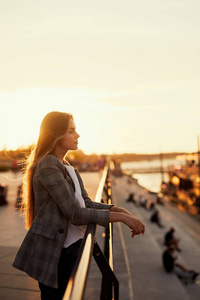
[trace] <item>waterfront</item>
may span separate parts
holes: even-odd
[[[139,184],[144,187],[150,191],[158,193],[160,191],[162,179],[162,175],[161,172],[158,172],[158,169],[161,169],[161,161],[158,159],[154,160],[147,161],[147,160],[131,162],[125,162],[121,164],[122,171],[123,170],[128,171],[132,173],[132,177],[138,180],[138,184]],[[169,170],[175,165],[184,165],[186,161],[182,160],[170,159],[163,159],[162,163],[162,167],[165,171]],[[168,183],[168,177],[167,172],[163,172],[163,180]],[[154,171],[148,173],[147,170],[157,170],[156,172],[152,172]],[[139,174],[138,170],[140,170]]]
[[[137,179],[139,184],[144,187],[148,190],[152,192],[159,193],[161,188],[162,177],[160,173],[152,173],[144,174],[134,173],[133,178]],[[168,182],[168,177],[167,173],[164,173],[163,176],[165,182]]]
[[[125,162],[121,163],[122,170],[129,171],[133,173],[133,177],[138,180],[138,183],[150,191],[158,193],[160,190],[162,180],[162,176],[160,172],[142,173],[142,171],[159,169],[161,167],[161,163],[159,159],[154,160],[149,161],[145,160],[139,161]],[[19,172],[15,172],[10,171],[6,172],[0,172],[0,184],[6,185],[10,185],[10,181],[12,184],[10,187],[12,191],[16,190],[16,186],[20,185],[22,178],[22,174]],[[167,159],[163,159],[162,164],[164,170],[168,170],[175,165],[185,165],[185,160]],[[163,172],[163,178],[165,182],[168,182],[168,177],[167,172]],[[140,172],[138,173],[138,169]]]

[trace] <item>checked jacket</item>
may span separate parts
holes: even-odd
[[[93,202],[89,197],[85,189],[81,178],[77,170],[75,169],[81,188],[82,196],[85,202],[85,208],[81,207],[78,200],[75,196],[75,189],[74,184],[67,171],[65,165],[61,163],[59,159],[52,155],[48,155],[40,161],[35,170],[33,178],[34,204],[34,220],[23,241],[17,253],[12,265],[16,268],[25,272],[38,281],[50,287],[57,288],[57,269],[62,248],[67,235],[68,223],[70,222],[75,225],[85,225],[91,222],[94,222],[102,226],[107,226],[109,222],[109,210],[112,205]]]

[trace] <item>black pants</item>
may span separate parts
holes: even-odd
[[[53,288],[45,285],[39,282],[39,287],[41,291],[41,300],[62,300],[72,271],[76,261],[78,254],[80,246],[82,240],[79,240],[67,248],[63,248],[61,254],[58,267],[58,288]]]

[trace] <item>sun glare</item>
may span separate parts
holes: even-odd
[[[43,88],[30,88],[18,90],[12,93],[0,93],[0,149],[16,149],[22,146],[27,146],[36,142],[38,137],[40,124],[44,116],[51,111],[59,111],[68,112],[73,114],[78,133],[80,134],[79,144],[79,148],[87,154],[95,153],[99,154],[104,153],[121,153],[125,152],[146,153],[158,153],[161,144],[165,152],[180,151],[195,152],[196,142],[195,132],[197,132],[199,119],[192,114],[188,114],[188,108],[183,106],[180,112],[181,120],[185,120],[186,114],[188,122],[193,120],[193,131],[187,125],[187,139],[184,130],[184,140],[183,138],[183,129],[178,124],[177,114],[173,107],[168,106],[164,113],[162,105],[147,105],[146,101],[139,105],[138,99],[134,100],[136,96],[133,92],[122,94],[111,92],[105,92],[81,88],[57,88],[45,87]],[[193,136],[189,133],[193,132]]]
[[[94,136],[94,119],[98,118],[98,113],[108,109],[109,104],[103,102],[99,102],[98,99],[105,95],[91,90],[83,89],[62,89],[50,88],[25,89],[16,91],[15,93],[1,95],[1,100],[0,104],[1,108],[1,125],[0,129],[1,135],[0,148],[15,149],[21,146],[26,146],[35,143],[37,139],[41,122],[44,116],[49,112],[55,110],[73,113],[77,129],[81,136],[80,140],[79,147],[86,148],[89,152],[93,145],[93,140],[89,136]]]

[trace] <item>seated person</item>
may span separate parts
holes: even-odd
[[[147,204],[147,201],[143,195],[140,195],[138,201],[139,205],[143,207],[144,208],[146,208]]]
[[[164,205],[163,201],[161,197],[157,196],[156,200],[157,204]]]
[[[167,246],[169,246],[174,245],[176,249],[176,250],[180,252],[182,250],[178,247],[180,246],[178,245],[180,240],[174,237],[174,234],[175,230],[172,226],[169,231],[165,234],[165,243],[163,243]]]
[[[169,246],[164,252],[162,257],[163,263],[164,269],[165,267],[166,272],[170,273],[173,272],[179,277],[183,279],[190,279],[195,280],[199,273],[193,270],[190,270],[186,268],[182,265],[176,262],[178,258],[173,256],[175,250],[173,246]]]
[[[134,193],[130,193],[130,195],[129,195],[127,200],[125,201],[130,202],[136,203],[134,196]]]
[[[156,223],[159,227],[163,227],[163,225],[161,224],[159,212],[160,211],[156,210],[155,211],[152,215],[150,219],[151,222]]]
[[[155,204],[155,202],[154,201],[150,201],[149,206],[148,206],[150,211],[154,211],[156,209]]]

